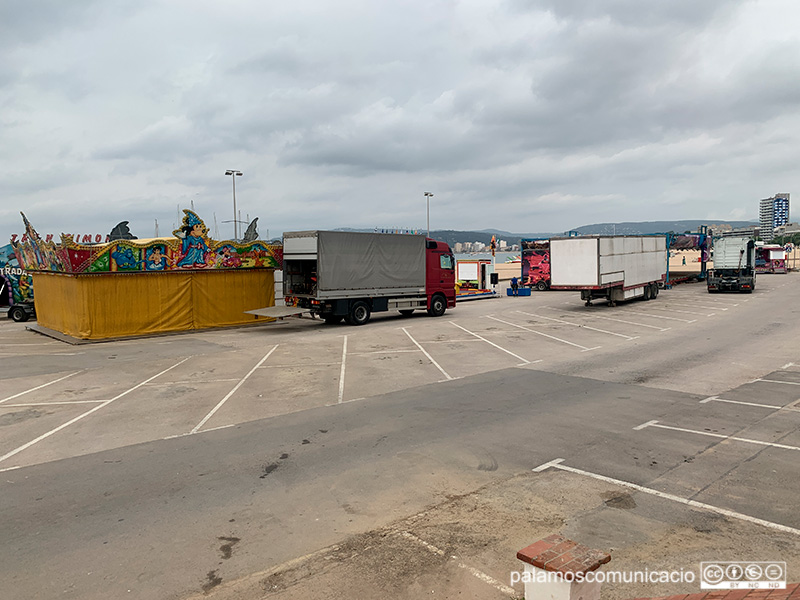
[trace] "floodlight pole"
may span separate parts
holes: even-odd
[[[430,237],[430,198],[434,196],[434,194],[427,191],[423,193],[426,198],[427,210],[427,237]]]
[[[238,240],[238,226],[236,205],[235,188],[235,177],[244,175],[241,171],[235,170],[226,170],[225,175],[232,177],[233,189],[233,203],[234,225],[234,240]]]

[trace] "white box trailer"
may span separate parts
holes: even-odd
[[[598,236],[551,238],[550,245],[551,290],[580,290],[582,299],[589,305],[593,299],[604,298],[613,306],[619,301],[640,298],[650,300],[658,295],[659,285],[665,281],[667,266],[666,236]]]

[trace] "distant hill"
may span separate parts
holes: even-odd
[[[758,226],[758,221],[695,220],[678,220],[672,221],[625,222],[591,224],[578,227],[570,231],[576,231],[580,235],[642,235],[671,232],[678,233],[689,231],[695,231],[702,225],[729,225],[734,228]],[[547,238],[567,235],[568,231],[554,232],[514,233],[506,231],[493,229],[486,229],[478,231],[448,230],[431,230],[431,237],[446,242],[452,246],[458,242],[478,242],[489,244],[493,234],[498,239],[504,240],[509,244],[516,244],[521,239]],[[361,229],[341,228],[337,231],[372,232],[376,229]]]
[[[758,221],[694,220],[680,220],[675,221],[626,222],[616,223],[605,223],[586,225],[573,229],[581,235],[592,235],[596,234],[607,235],[641,235],[670,232],[681,233],[688,231],[695,231],[702,225],[713,225],[717,224],[728,225],[734,228],[758,226]]]

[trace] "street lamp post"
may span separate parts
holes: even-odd
[[[244,175],[241,171],[235,170],[226,170],[225,175],[232,177],[233,187],[233,196],[234,226],[234,240],[238,239],[238,219],[236,207],[235,184],[235,177]]]
[[[426,198],[427,210],[427,237],[430,237],[430,198],[434,196],[434,194],[427,191],[423,193]]]

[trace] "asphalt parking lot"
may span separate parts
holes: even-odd
[[[308,318],[249,328],[73,346],[27,331],[23,324],[0,321],[1,359],[21,365],[19,369],[6,370],[0,394],[0,414],[5,434],[0,442],[0,469],[27,465],[166,437],[190,434],[310,408],[355,401],[390,392],[511,367],[561,371],[614,380],[613,369],[605,369],[615,355],[647,354],[658,363],[659,347],[679,346],[705,330],[735,326],[750,304],[766,307],[772,294],[780,293],[787,281],[770,281],[753,295],[707,295],[699,284],[675,287],[649,302],[633,302],[613,308],[600,304],[587,309],[574,293],[540,293],[524,298],[503,298],[463,303],[436,320],[418,312],[411,319],[392,314],[376,314],[372,323],[358,328],[342,325],[329,326]],[[742,383],[775,366],[772,352],[760,355],[744,350],[741,369],[694,362],[661,373],[654,385],[711,395]],[[693,380],[685,373],[704,369],[705,376]]]
[[[800,286],[796,275],[761,277],[755,294],[709,295],[700,283],[664,290],[655,301],[585,307],[575,293],[535,293],[530,297],[483,300],[461,304],[441,318],[379,314],[366,326],[329,325],[307,318],[254,327],[74,346],[28,332],[22,324],[0,321],[0,358],[4,365],[0,401],[0,470],[7,471],[8,485],[18,485],[29,467],[114,450],[113,456],[137,444],[208,438],[219,442],[227,429],[264,427],[290,414],[355,415],[360,406],[380,409],[387,400],[409,394],[430,406],[462,395],[476,405],[525,406],[527,393],[541,415],[539,437],[530,441],[506,428],[508,439],[483,444],[473,476],[448,482],[452,489],[463,491],[528,473],[522,484],[554,511],[562,495],[552,495],[554,485],[594,491],[564,517],[564,530],[584,543],[623,548],[620,558],[641,562],[644,520],[661,510],[668,524],[682,524],[691,511],[717,516],[746,529],[705,536],[706,523],[690,530],[697,554],[730,543],[727,556],[747,555],[747,539],[763,550],[775,542],[779,555],[799,570],[800,516],[795,512],[800,486],[796,465],[800,446],[800,355],[797,346]],[[580,402],[593,421],[578,426],[569,392],[560,393],[558,375],[567,388],[598,389],[597,405],[581,391]],[[619,506],[596,501],[611,488],[635,496],[637,506],[620,518]],[[510,563],[484,557],[491,576],[502,580]],[[385,521],[373,515],[351,525],[368,529]],[[597,441],[570,445],[568,430]],[[518,533],[508,535],[511,565]],[[524,440],[526,452],[512,450],[515,439]],[[604,382],[617,386],[600,392]],[[667,526],[664,537],[677,535]],[[524,535],[537,535],[535,526]]]

